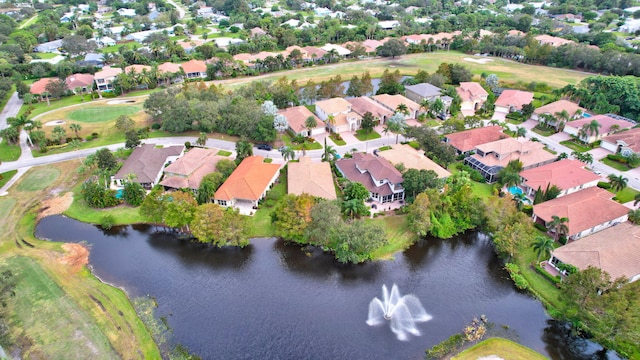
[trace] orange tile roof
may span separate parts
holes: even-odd
[[[104,66],[101,71],[96,72],[94,75],[94,79],[106,79],[111,77],[115,77],[118,75],[122,73],[122,69],[118,68],[113,68],[109,66]]]
[[[366,96],[360,96],[362,97],[351,98],[346,100],[352,105],[352,110],[362,116],[367,112],[371,112],[371,113],[375,118],[382,119],[386,117],[392,116],[394,112],[388,109],[379,103]]]
[[[206,72],[207,68],[207,64],[203,61],[197,60],[191,60],[181,64],[181,66],[186,74],[199,72],[201,73]]]
[[[472,156],[483,164],[489,166],[499,166],[506,167],[509,162],[516,159],[520,160],[525,168],[553,161],[558,157],[544,149],[544,144],[527,140],[517,140],[508,136],[507,138],[476,146],[477,149],[483,152],[485,156],[481,156],[477,153]],[[493,154],[499,154],[498,158]]]
[[[289,125],[293,131],[297,134],[307,129],[306,124],[307,118],[312,117],[316,120],[316,124],[315,128],[324,127],[324,123],[318,119],[316,115],[312,113],[309,109],[304,106],[298,106],[280,110],[277,112],[282,115],[286,118]]]
[[[488,96],[488,92],[478,83],[474,82],[461,82],[459,87],[456,88],[456,91],[460,97],[462,101],[472,101],[473,99],[485,96]]]
[[[161,73],[179,73],[181,68],[179,64],[177,64],[169,62],[166,62],[158,66],[158,71]]]
[[[533,99],[534,95],[533,93],[524,91],[507,89],[503,91],[496,101],[495,106],[509,107],[513,107],[521,111],[523,105],[531,103]]]
[[[304,156],[299,159],[299,162],[288,162],[288,180],[287,184],[288,188],[288,193],[293,194],[300,195],[304,193],[314,196],[334,201],[337,197],[334,185],[330,164],[327,162],[312,162],[309,157]]]
[[[619,129],[620,130],[632,128],[635,124],[631,122],[623,120],[615,119],[605,115],[594,115],[596,116],[587,117],[572,121],[567,122],[565,126],[574,127],[572,128],[580,129],[583,125],[588,124],[595,120],[601,125],[599,132],[601,134],[608,134],[614,131],[610,128],[615,125],[618,125]]]
[[[402,163],[407,169],[430,170],[435,171],[439,178],[444,178],[449,177],[451,173],[437,164],[429,158],[424,155],[424,151],[419,151],[406,144],[396,144],[391,146],[391,149],[379,152],[379,155],[395,165]]]
[[[258,201],[264,192],[270,184],[271,179],[275,177],[281,166],[280,164],[270,163],[263,163],[263,156],[251,156],[244,159],[224,183],[220,187],[216,192],[214,198],[217,200],[224,200],[228,201],[235,199]]]
[[[39,95],[46,91],[46,86],[52,81],[54,81],[58,79],[56,78],[41,78],[32,84],[30,88],[30,93],[33,94]]]
[[[473,150],[476,146],[498,140],[507,137],[507,135],[503,133],[502,127],[498,126],[488,126],[486,127],[478,128],[467,130],[461,132],[449,134],[445,136],[449,144],[461,152],[465,152]]]
[[[402,95],[398,94],[393,95],[385,94],[379,94],[381,95],[376,95],[371,98],[380,103],[388,108],[394,112],[400,104],[405,104],[410,111],[413,112],[417,111],[421,108],[419,104],[409,99]]]
[[[68,89],[73,90],[77,87],[84,87],[92,85],[94,80],[94,76],[90,74],[82,74],[78,73],[74,74],[68,76],[65,80],[66,85]]]
[[[611,135],[605,137],[600,140],[616,145],[618,142],[622,142],[633,151],[640,154],[640,128],[635,128],[637,129],[632,129]]]
[[[540,115],[545,114],[556,115],[554,114],[559,113],[566,109],[568,114],[572,117],[580,110],[582,110],[579,105],[573,102],[566,100],[559,100],[540,107],[534,110],[534,114]]]
[[[321,109],[328,115],[336,114],[350,111],[352,105],[348,101],[342,98],[332,98],[330,99],[318,101],[315,103],[316,107]]]
[[[549,185],[556,185],[559,189],[564,190],[575,188],[599,180],[600,177],[592,172],[584,169],[585,164],[577,160],[564,159],[556,162],[538,167],[525,170],[520,173],[520,176],[525,179],[524,184],[535,190],[539,188],[543,190]]]
[[[571,236],[621,217],[627,214],[630,209],[612,200],[613,194],[606,190],[596,187],[590,187],[574,193],[551,200],[535,205],[533,211],[535,215],[546,222],[550,222],[553,216],[564,217],[569,219],[567,225],[569,229],[568,235]]]
[[[143,72],[143,70],[145,70],[149,73],[152,69],[152,67],[147,65],[143,65],[135,64],[134,65],[130,65],[124,68],[124,72],[129,73],[133,72],[139,74]]]
[[[539,35],[534,38],[539,41],[541,45],[547,44],[551,45],[553,47],[558,47],[567,44],[575,44],[575,42],[571,40],[563,39],[565,38],[556,37],[548,35]]]
[[[576,241],[571,242],[554,250],[551,254],[564,263],[574,265],[583,271],[590,266],[599,268],[608,273],[614,279],[624,276],[628,279],[637,278],[640,274],[640,227],[625,222]]]

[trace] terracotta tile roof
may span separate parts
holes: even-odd
[[[488,92],[478,83],[474,82],[461,82],[459,87],[456,88],[456,91],[460,97],[462,101],[471,101],[476,98],[479,98],[484,96],[488,96]]]
[[[342,98],[333,98],[325,100],[315,102],[316,107],[321,109],[328,115],[336,114],[341,113],[347,112],[351,110],[351,104],[346,100]]]
[[[575,188],[599,180],[600,176],[590,171],[584,169],[585,164],[577,160],[564,159],[556,162],[538,167],[525,170],[520,173],[520,176],[525,179],[524,184],[535,190],[539,188],[543,190],[549,185],[556,185],[559,189],[564,190]]]
[[[395,165],[402,163],[407,169],[430,170],[436,172],[439,178],[444,178],[448,177],[452,174],[434,162],[429,158],[424,155],[424,151],[419,151],[406,144],[394,144],[391,149],[379,152],[379,155]]]
[[[169,156],[179,156],[184,149],[184,146],[170,146],[156,149],[155,144],[145,144],[136,148],[125,162],[122,167],[114,177],[116,179],[126,179],[129,173],[137,175],[133,182],[144,183],[153,183],[162,169]]]
[[[58,79],[56,78],[41,78],[32,84],[30,88],[30,93],[38,95],[41,94],[46,91],[46,86],[52,81],[54,81]]]
[[[357,119],[355,120],[362,119],[360,115],[352,111],[346,114],[342,113],[338,114],[334,116],[335,125],[333,126],[339,126],[349,124],[348,118],[349,119]]]
[[[577,234],[583,231],[591,229],[598,225],[603,224],[623,216],[627,214],[630,209],[610,199],[615,195],[608,191],[597,187],[590,187],[580,191],[535,205],[534,204],[533,212],[536,216],[547,222],[551,221],[553,216],[564,217],[569,219],[567,225],[569,229],[569,236]]]
[[[185,39],[185,41],[178,42],[178,45],[182,47],[183,49],[187,50],[192,49],[199,46],[204,44],[206,42],[202,40],[188,39],[190,40]]]
[[[573,265],[583,271],[590,266],[599,268],[608,273],[614,279],[624,276],[628,279],[638,278],[640,274],[640,227],[625,222],[579,240],[571,242],[554,250],[552,254],[564,263]]]
[[[352,105],[352,110],[362,116],[367,112],[371,112],[374,117],[380,119],[387,117],[392,116],[394,112],[388,109],[370,98],[365,96],[360,97],[352,98],[346,100]]]
[[[203,61],[197,60],[191,60],[181,64],[181,66],[186,74],[193,73],[202,73],[206,72],[207,66]]]
[[[305,59],[309,57],[308,52],[303,48],[299,46],[295,45],[294,45],[286,48],[282,53],[283,57],[288,58],[293,50],[298,50],[302,54],[302,58]]]
[[[377,40],[369,39],[368,39],[361,43],[365,47],[365,51],[368,53],[372,53],[377,51],[377,48],[383,45],[383,42]]]
[[[517,140],[508,136],[507,138],[476,146],[476,149],[483,152],[485,156],[481,156],[477,153],[472,156],[483,164],[489,166],[500,166],[505,167],[511,161],[516,159],[520,160],[525,168],[552,161],[558,157],[544,149],[544,144],[537,142],[533,142],[525,139],[521,140]],[[497,157],[493,154],[498,154],[501,156]]]
[[[351,159],[347,158],[339,159],[335,164],[345,176],[348,180],[362,183],[370,192],[377,193],[381,196],[389,195],[393,193],[391,188],[388,183],[380,185],[374,183],[372,177],[379,181],[386,179],[393,184],[398,184],[403,182],[402,176],[399,172],[390,162],[383,158],[374,156],[370,154],[355,153]]]
[[[147,65],[143,65],[135,64],[134,65],[130,65],[124,68],[124,71],[127,73],[131,73],[132,71],[135,73],[139,74],[143,72],[143,70],[145,70],[149,73],[152,69],[152,67]]]
[[[255,28],[250,29],[251,37],[259,36],[268,34],[267,33],[267,32],[262,29],[258,27],[253,27]]]
[[[315,58],[320,58],[327,54],[328,52],[322,49],[315,47],[309,46],[303,47],[303,49],[308,53],[308,57],[310,58],[314,58],[313,54],[314,56],[315,54]]]
[[[312,117],[316,120],[316,124],[315,128],[324,127],[324,123],[314,114],[310,110],[304,106],[298,106],[280,110],[277,112],[282,115],[286,118],[288,123],[291,128],[296,134],[307,129],[306,124],[307,118]]]
[[[502,127],[498,126],[486,126],[486,127],[471,129],[456,133],[446,135],[447,142],[452,146],[461,152],[467,152],[473,150],[476,146],[495,141],[507,137],[507,135],[503,133]]]
[[[288,162],[288,193],[299,195],[306,193],[313,196],[335,201],[337,197],[333,181],[330,163],[326,162],[312,162],[309,157],[304,156],[299,159],[299,162]]]
[[[214,198],[217,200],[226,200],[239,199],[257,201],[261,198],[261,196],[270,184],[270,182],[278,172],[281,166],[280,164],[270,163],[263,163],[263,156],[251,156],[244,159],[229,177],[216,192]]]
[[[385,106],[389,109],[395,112],[397,106],[401,104],[405,104],[412,113],[420,109],[420,105],[402,95],[398,94],[394,95],[385,94],[376,95],[371,97],[376,101]]]
[[[614,131],[610,128],[614,125],[618,125],[620,130],[632,128],[635,124],[631,122],[623,120],[615,119],[605,115],[597,115],[583,118],[573,121],[567,122],[565,126],[569,126],[578,129],[580,129],[583,125],[588,124],[595,120],[602,125],[599,130],[599,134],[608,134]]]
[[[547,44],[551,45],[553,47],[558,47],[567,44],[575,44],[575,42],[571,40],[563,39],[565,38],[556,37],[548,35],[539,35],[534,38],[539,41],[541,45]]]
[[[524,36],[527,34],[521,31],[517,30],[513,29],[515,30],[509,30],[507,33],[508,35],[513,36]]]
[[[637,129],[632,129],[604,137],[600,140],[608,142],[612,144],[616,144],[619,142],[623,143],[633,151],[640,154],[640,128],[635,128]]]
[[[524,91],[508,89],[503,91],[501,95],[498,98],[495,103],[496,106],[509,107],[513,107],[521,111],[523,105],[531,103],[533,99],[534,95],[533,93]]]
[[[113,68],[109,66],[104,66],[101,71],[96,72],[94,75],[94,79],[106,79],[111,77],[115,77],[118,75],[122,73],[122,69],[118,68]]]
[[[68,76],[65,80],[66,85],[68,89],[73,90],[77,87],[86,87],[92,85],[94,80],[94,76],[90,74],[83,74],[77,73],[79,74],[73,74]]]
[[[177,64],[169,62],[166,62],[158,66],[158,71],[161,73],[179,73],[181,68],[179,64]]]
[[[567,100],[559,100],[540,107],[534,110],[534,114],[540,115],[545,114],[556,115],[554,114],[559,113],[565,110],[572,118],[578,111],[582,111],[578,104]]]
[[[198,189],[203,178],[207,175],[216,171],[216,165],[220,159],[230,159],[227,157],[217,156],[218,149],[211,149],[193,148],[183,156],[168,166],[164,170],[164,179],[159,183],[164,186],[178,189],[183,188]]]

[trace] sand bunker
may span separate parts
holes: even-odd
[[[37,217],[38,220],[50,215],[61,214],[69,208],[73,201],[73,192],[66,192],[63,196],[46,199],[42,202],[42,206],[40,211]]]
[[[44,124],[44,126],[55,126],[62,125],[66,123],[64,120],[52,120],[54,121],[50,121]]]
[[[136,102],[136,100],[110,100],[112,101],[108,101],[106,104],[110,105],[123,104],[131,104]]]
[[[65,264],[70,266],[73,272],[76,272],[82,269],[88,262],[89,256],[89,252],[87,248],[79,244],[73,243],[66,243],[62,245],[62,249],[66,252],[65,256],[60,259],[60,263]]]
[[[490,355],[488,356],[480,357],[476,360],[504,360],[504,359],[498,356],[494,355]]]
[[[494,61],[493,59],[485,58],[478,59],[465,57],[463,60],[480,64],[486,64],[486,63]]]

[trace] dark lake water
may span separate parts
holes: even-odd
[[[245,249],[215,249],[179,240],[172,235],[146,225],[122,227],[108,231],[61,216],[43,218],[36,228],[36,236],[56,241],[87,242],[91,248],[90,262],[96,275],[105,281],[125,289],[131,297],[150,295],[158,299],[158,316],[166,316],[173,331],[171,342],[185,345],[205,359],[424,359],[424,350],[458,332],[476,316],[485,315],[494,325],[493,330],[554,359],[615,359],[615,354],[607,354],[596,344],[569,336],[569,330],[559,323],[549,319],[540,303],[531,297],[516,290],[494,254],[489,239],[481,233],[469,233],[453,239],[424,241],[397,255],[395,260],[354,266],[340,265],[330,256],[317,251],[308,252],[274,239],[256,239]],[[402,294],[415,293],[433,320],[418,325],[423,335],[399,342],[388,326],[372,327],[366,325],[368,305],[373,297],[381,297],[381,285],[397,283]]]

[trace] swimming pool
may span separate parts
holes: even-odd
[[[123,197],[123,189],[117,189],[115,193],[115,197],[118,199],[122,199]]]
[[[520,188],[516,186],[513,186],[507,189],[513,196],[519,196],[523,194],[523,190]],[[527,198],[525,197],[523,201],[527,204],[531,204],[531,201]]]

